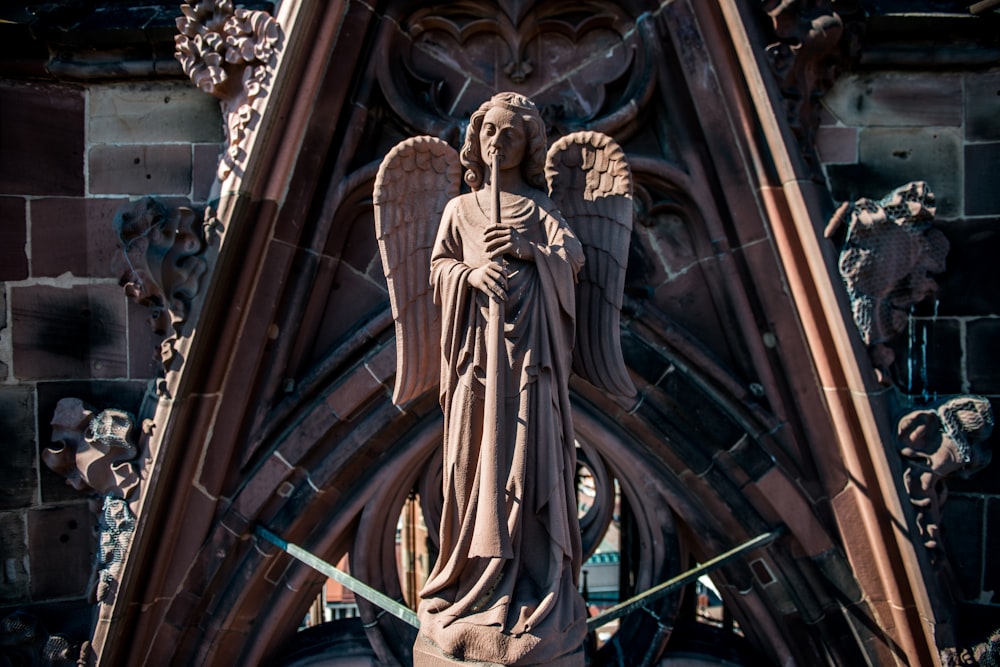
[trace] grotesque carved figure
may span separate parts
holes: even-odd
[[[576,585],[582,558],[575,489],[576,457],[568,385],[571,368],[608,392],[629,396],[635,391],[621,358],[619,317],[632,214],[630,173],[621,149],[603,134],[579,133],[562,138],[546,153],[545,128],[533,103],[522,95],[501,92],[472,114],[461,155],[471,193],[458,194],[459,155],[442,141],[425,137],[405,141],[387,155],[375,184],[376,225],[397,328],[397,375],[394,399],[400,405],[431,389],[440,378],[440,401],[444,412],[443,471],[444,506],[440,528],[440,555],[421,593],[421,634],[414,648],[416,666],[468,661],[518,665],[582,665],[586,613]]]
[[[978,396],[960,396],[946,401],[933,409],[914,411],[903,417],[898,424],[898,448],[905,461],[904,482],[912,504],[916,507],[918,528],[926,548],[935,549],[940,548],[940,527],[942,506],[947,498],[946,479],[950,477],[966,478],[985,467],[991,461],[991,452],[986,446],[993,427],[992,409],[988,400]]]
[[[849,215],[846,241],[839,260],[840,271],[852,303],[853,316],[870,354],[881,383],[890,384],[889,369],[894,360],[894,353],[885,344],[905,330],[909,308],[936,292],[937,284],[930,275],[944,270],[949,245],[943,234],[930,226],[935,214],[934,196],[923,181],[915,181],[901,187],[880,201],[863,198],[854,203]]]

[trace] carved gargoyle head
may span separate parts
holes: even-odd
[[[45,448],[42,455],[43,460],[50,469],[65,477],[68,485],[80,491],[93,491],[102,497],[109,496],[126,499],[139,484],[138,463],[134,461],[138,451],[135,443],[134,418],[127,412],[117,409],[109,409],[96,413],[79,399],[67,398],[59,401],[52,420],[53,440],[58,446]]]

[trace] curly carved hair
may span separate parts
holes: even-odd
[[[543,191],[547,189],[544,174],[547,143],[544,124],[536,106],[525,96],[511,92],[503,92],[495,95],[481,105],[472,115],[466,131],[465,141],[460,154],[462,164],[466,167],[465,182],[476,191],[484,186],[486,163],[481,154],[480,141],[479,137],[485,115],[493,107],[499,105],[504,106],[518,113],[524,124],[528,144],[521,166],[523,176],[530,185]]]

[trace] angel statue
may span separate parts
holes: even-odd
[[[576,500],[576,454],[568,383],[572,370],[606,392],[627,396],[636,394],[621,354],[619,320],[632,218],[631,173],[620,146],[597,132],[579,132],[560,139],[547,152],[544,125],[535,104],[521,94],[495,94],[471,116],[461,154],[439,139],[424,136],[405,140],[390,151],[379,169],[374,193],[376,229],[396,325],[397,371],[393,400],[400,406],[438,385],[443,415],[443,495],[439,556],[419,596],[420,633],[414,647],[415,666],[476,662],[509,665],[583,665],[587,614],[577,586],[583,555]],[[471,191],[460,195],[460,163]]]

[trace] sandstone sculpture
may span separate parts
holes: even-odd
[[[375,185],[376,226],[397,329],[397,372],[394,400],[400,406],[440,384],[439,395],[444,414],[444,496],[439,557],[420,596],[421,632],[414,648],[415,666],[481,662],[509,665],[582,665],[586,614],[577,587],[582,555],[575,491],[576,457],[568,385],[571,369],[608,392],[631,397],[635,393],[620,351],[619,317],[632,218],[631,175],[623,152],[609,137],[591,131],[564,136],[547,151],[544,126],[534,103],[517,93],[499,93],[472,114],[461,156],[443,141],[425,136],[407,140],[392,149],[382,164]],[[460,160],[471,192],[459,194]]]

